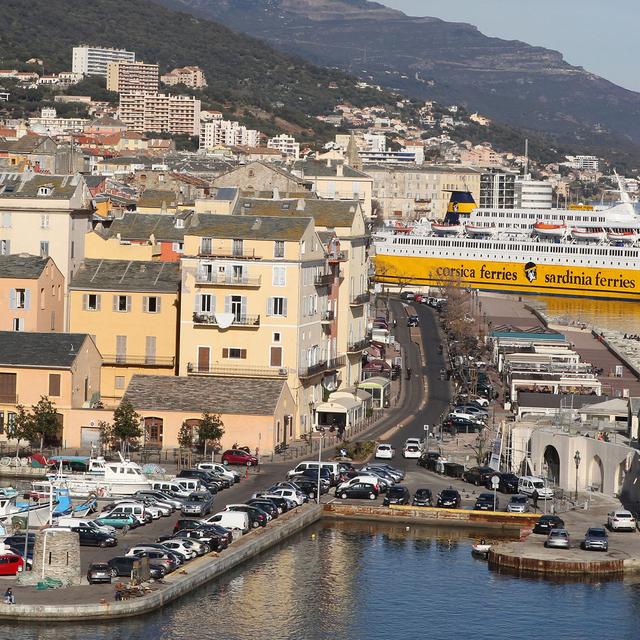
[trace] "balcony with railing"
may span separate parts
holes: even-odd
[[[127,366],[127,365],[144,367],[148,366],[153,367],[173,367],[175,363],[174,356],[141,355],[117,354],[102,354],[102,361],[104,365],[108,365]]]
[[[242,250],[228,246],[201,246],[199,249],[199,257],[218,258],[229,258],[237,260],[261,260],[262,256],[256,253],[255,249],[247,250],[243,249]]]
[[[219,319],[215,316],[217,314],[193,312],[193,323],[197,326],[208,326],[224,328],[244,327],[249,328],[258,328],[260,325],[260,315],[243,315],[235,316],[229,326],[223,326],[219,324]]]
[[[303,379],[312,377],[326,371],[330,371],[346,365],[346,360],[345,356],[338,356],[331,359],[321,361],[315,364],[300,368],[298,371],[298,376]]]
[[[247,366],[237,365],[224,365],[212,364],[205,367],[194,363],[187,363],[187,373],[193,375],[207,375],[223,377],[273,378],[286,378],[288,375],[288,368],[264,367]]]
[[[205,285],[231,287],[261,287],[261,276],[255,277],[250,277],[247,275],[242,275],[238,276],[221,273],[215,273],[199,272],[196,277],[196,282],[201,285]]]
[[[368,292],[357,294],[352,294],[350,298],[350,305],[355,306],[361,305],[366,303],[370,301],[370,293]]]
[[[357,353],[362,351],[369,346],[369,341],[365,339],[355,341],[349,341],[347,347],[347,353]]]
[[[347,250],[341,250],[337,251],[333,251],[328,253],[326,257],[330,263],[345,262],[349,259]]]
[[[18,405],[18,397],[17,393],[12,393],[14,394],[0,394],[0,404]]]
[[[315,276],[314,281],[315,286],[328,286],[334,283],[334,276],[331,272],[330,274],[321,274]]]
[[[335,317],[334,311],[332,310],[326,310],[321,313],[321,322],[324,323],[329,323],[333,321]]]

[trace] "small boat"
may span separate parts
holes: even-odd
[[[565,224],[552,224],[541,222],[536,222],[533,227],[535,233],[541,236],[564,237],[567,233],[567,228]]]
[[[637,232],[633,230],[618,232],[614,231],[610,231],[607,233],[607,237],[610,242],[617,243],[631,244],[636,242],[640,237],[640,236]]]
[[[468,223],[464,225],[467,235],[471,235],[478,236],[478,235],[491,236],[495,235],[497,233],[497,229],[493,226],[482,226]]]
[[[592,229],[583,229],[575,228],[571,230],[571,235],[574,239],[579,240],[594,241],[603,242],[606,238],[606,234],[604,230],[596,228]]]
[[[11,487],[0,487],[0,497],[13,497],[18,495],[18,491],[15,488]]]
[[[72,516],[80,518],[88,516],[90,513],[94,513],[97,509],[97,499],[95,496],[91,496],[88,500],[80,504],[73,506]]]
[[[491,544],[481,543],[477,543],[472,545],[472,555],[486,559],[492,546]]]
[[[460,235],[463,230],[463,226],[460,224],[444,224],[432,223],[431,228],[433,232],[438,235]]]

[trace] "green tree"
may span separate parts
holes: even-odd
[[[20,440],[29,440],[31,432],[31,416],[25,409],[24,405],[17,405],[15,415],[12,422],[8,424],[7,431],[8,439],[16,439],[16,458],[19,457]]]
[[[184,421],[178,433],[178,443],[181,448],[190,450],[193,445],[193,429],[189,424],[188,426]]]
[[[30,439],[34,440],[39,440],[39,449],[41,453],[42,451],[45,439],[53,437],[58,433],[59,425],[57,413],[54,403],[50,401],[47,396],[42,396],[37,404],[32,406],[32,413],[29,420],[30,426]]]
[[[99,439],[102,450],[112,449],[114,448],[115,440],[113,432],[113,425],[106,421],[99,421],[98,425],[99,431]]]
[[[114,411],[114,417],[112,431],[114,440],[118,442],[123,453],[129,445],[135,444],[142,435],[142,429],[140,423],[140,415],[136,413],[132,404],[127,401],[123,401]]]
[[[198,428],[198,435],[200,443],[204,448],[204,455],[206,458],[207,448],[207,443],[210,441],[219,441],[224,434],[224,427],[219,414],[210,414],[206,412],[202,414],[201,422]]]

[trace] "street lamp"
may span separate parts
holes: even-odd
[[[577,503],[578,497],[578,472],[581,460],[581,457],[579,451],[576,451],[574,457],[575,466],[576,470],[575,481],[575,500]]]

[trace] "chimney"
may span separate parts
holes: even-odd
[[[297,205],[296,207],[297,211],[304,211],[306,206],[306,202],[305,201],[303,198],[299,198],[297,201]]]
[[[327,168],[331,168],[331,159],[329,158],[327,158],[326,164]]]
[[[340,163],[336,165],[336,176],[339,177],[343,177],[344,173],[343,170],[344,168],[342,163]]]

